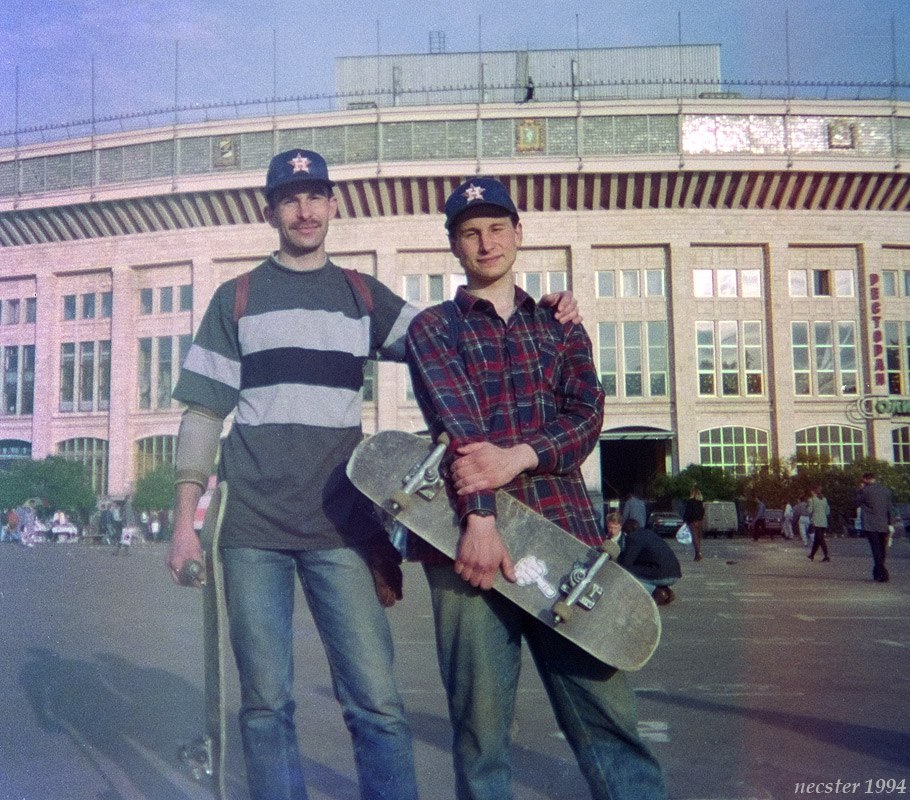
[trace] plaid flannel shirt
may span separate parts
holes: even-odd
[[[536,451],[540,463],[534,473],[522,473],[502,488],[584,542],[593,545],[603,541],[579,467],[597,443],[602,426],[604,395],[596,373],[590,341],[582,326],[557,323],[551,309],[541,307],[516,286],[516,309],[508,321],[501,320],[491,304],[460,288],[455,299],[460,315],[456,342],[444,308],[436,305],[420,313],[411,323],[407,337],[408,361],[416,398],[434,437],[445,430],[453,440],[445,464],[451,461],[458,446],[485,440],[502,447],[526,443]],[[449,491],[460,519],[475,509],[496,510],[494,489],[460,497]]]

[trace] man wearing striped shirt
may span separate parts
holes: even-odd
[[[596,800],[661,800],[666,794],[659,764],[638,735],[634,699],[624,674],[596,661],[490,589],[497,573],[514,582],[514,566],[496,528],[496,489],[502,488],[590,545],[603,541],[579,468],[597,443],[602,425],[604,394],[599,383],[588,336],[579,324],[561,324],[514,283],[513,269],[523,236],[517,210],[504,185],[490,178],[476,178],[456,188],[444,206],[450,246],[468,278],[454,300],[419,313],[408,330],[408,359],[416,396],[433,435],[446,431],[451,438],[450,487],[463,529],[454,565],[427,554],[423,559],[431,590],[440,667],[454,731],[454,758],[457,800],[509,800],[512,796],[509,745],[523,638],[527,641],[557,718]]]

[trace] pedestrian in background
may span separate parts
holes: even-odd
[[[892,490],[877,481],[873,472],[867,472],[863,474],[861,487],[857,494],[857,505],[860,510],[861,525],[863,533],[869,542],[873,560],[873,579],[878,582],[889,582],[889,573],[885,565],[889,538],[893,525],[896,520]]]
[[[809,536],[809,527],[810,523],[809,514],[809,503],[807,497],[801,497],[793,508],[793,513],[797,523],[797,528],[804,547],[808,550],[811,546],[811,542]]]
[[[691,532],[694,551],[694,561],[702,560],[701,549],[705,512],[702,494],[697,486],[693,485],[689,497],[685,503],[682,516],[683,521],[689,526]]]
[[[829,503],[823,494],[821,486],[817,486],[813,489],[809,502],[810,522],[813,534],[813,541],[811,550],[808,556],[809,560],[813,560],[817,551],[821,549],[823,553],[823,562],[829,562],[830,560],[826,539],[830,509]]]

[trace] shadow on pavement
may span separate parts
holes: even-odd
[[[698,699],[660,691],[648,691],[647,698],[694,710],[740,717],[790,731],[825,744],[904,767],[910,766],[910,733],[881,729],[863,725],[804,715],[750,708]]]

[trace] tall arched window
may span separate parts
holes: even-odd
[[[175,464],[176,435],[161,435],[144,438],[137,441],[135,445],[135,453],[136,463],[135,476],[137,480],[161,465],[171,465]]]
[[[69,460],[84,464],[90,472],[92,490],[98,495],[106,495],[108,490],[108,444],[106,440],[88,437],[79,437],[60,442],[57,446],[57,454]]]
[[[700,463],[704,466],[721,467],[727,472],[737,475],[744,475],[757,466],[768,463],[770,458],[769,434],[766,430],[741,426],[725,426],[704,430],[699,433],[700,453]]]
[[[848,426],[834,425],[822,425],[797,430],[795,436],[797,462],[802,461],[809,457],[818,457],[826,459],[831,465],[843,467],[865,456],[864,432],[860,429]]]

